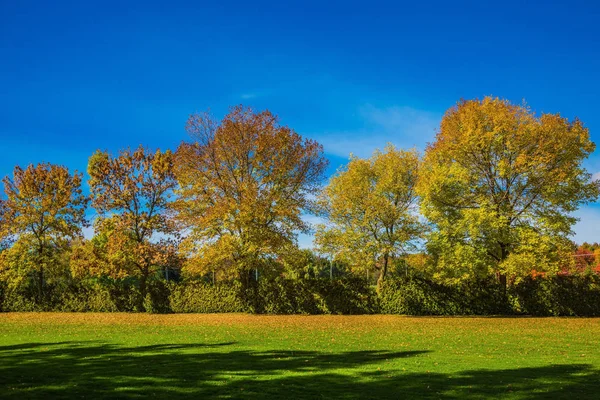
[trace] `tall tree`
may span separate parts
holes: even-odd
[[[194,141],[182,144],[176,152],[176,175],[180,185],[179,198],[175,203],[180,219],[190,231],[184,243],[191,258],[186,271],[193,273],[206,273],[220,266],[228,269],[230,275],[240,277],[247,283],[249,271],[260,266],[262,258],[276,255],[285,247],[296,241],[297,232],[305,232],[309,228],[302,218],[302,213],[311,208],[311,196],[317,193],[327,164],[321,145],[312,140],[305,139],[288,127],[280,125],[277,117],[268,111],[257,112],[237,105],[218,123],[207,113],[191,115],[186,128]]]
[[[416,189],[420,160],[416,150],[405,151],[397,149],[389,144],[383,152],[377,150],[369,160],[352,157],[346,168],[335,175],[320,196],[320,202],[328,223],[317,226],[316,243],[322,253],[331,253],[335,259],[342,260],[357,268],[379,268],[378,290],[384,280],[389,268],[391,259],[407,254],[416,248],[417,240],[423,236],[425,226],[419,221]]]
[[[167,239],[169,235],[174,233],[174,226],[167,212],[169,200],[176,185],[173,172],[173,157],[170,151],[149,152],[140,146],[136,151],[124,150],[114,157],[105,152],[98,151],[91,156],[88,165],[89,182],[92,196],[92,205],[100,214],[96,222],[96,232],[104,238],[95,242],[102,245],[108,264],[97,262],[84,263],[92,275],[107,275],[114,278],[135,277],[139,279],[140,293],[140,308],[147,293],[147,280],[164,258],[170,256],[172,247]]]
[[[487,97],[482,100],[462,101],[446,112],[434,143],[428,146],[418,191],[422,197],[422,212],[438,227],[428,245],[437,260],[441,273],[457,278],[478,273],[496,273],[501,283],[506,285],[507,278],[527,274],[533,269],[551,272],[572,261],[570,242],[567,238],[576,219],[570,214],[582,204],[597,199],[600,186],[583,167],[582,162],[593,152],[595,145],[590,141],[588,129],[577,119],[570,121],[557,114],[536,115],[525,105],[515,105],[505,100]]]
[[[12,179],[6,176],[3,181],[6,200],[2,206],[2,218],[0,238],[15,237],[19,244],[18,248],[31,260],[25,265],[37,275],[38,294],[41,301],[44,295],[45,271],[53,266],[53,261],[57,251],[65,250],[72,240],[82,236],[81,229],[86,225],[85,210],[88,200],[81,192],[81,174],[71,175],[66,167],[45,163],[34,165],[30,165],[25,169],[15,167]]]

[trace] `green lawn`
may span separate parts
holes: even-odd
[[[532,318],[415,318],[391,316],[263,316],[241,315],[185,315],[24,313],[20,314],[0,314],[0,399],[111,398],[243,398],[252,399],[275,398],[349,398],[444,398],[469,399],[494,397],[526,399],[549,398],[600,399],[600,319]]]

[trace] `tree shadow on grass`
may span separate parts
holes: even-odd
[[[386,351],[366,351],[335,353],[326,353],[311,351],[263,351],[229,350],[234,343],[202,344],[163,344],[135,347],[125,347],[96,342],[77,343],[73,342],[56,343],[35,343],[0,347],[0,398],[10,399],[63,398],[134,398],[157,397],[162,399],[181,398],[311,399],[318,398],[349,399],[380,398],[391,399],[408,398],[475,399],[494,397],[528,399],[557,398],[597,399],[600,392],[600,372],[588,365],[558,365],[533,368],[464,371],[454,374],[432,373],[406,373],[397,368],[402,362],[395,362],[392,369],[384,362],[419,356],[427,351],[392,352]]]

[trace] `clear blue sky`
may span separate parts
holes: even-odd
[[[363,156],[388,142],[421,149],[433,136],[442,113],[459,99],[493,95],[516,101],[524,99],[538,112],[558,112],[570,118],[579,116],[590,129],[593,140],[600,143],[600,6],[594,1],[538,2],[534,1],[412,2],[274,2],[82,1],[0,1],[0,176],[9,175],[14,165],[48,161],[84,171],[88,156],[97,148],[114,151],[126,146],[173,147],[186,138],[183,128],[188,114],[210,107],[215,115],[222,116],[230,105],[242,103],[277,113],[285,124],[322,142],[331,161],[330,173],[343,163],[350,151]],[[577,213],[583,220],[576,226],[577,240],[600,241],[600,206],[591,205]],[[591,172],[600,173],[600,150],[586,163]]]

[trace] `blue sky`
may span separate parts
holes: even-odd
[[[228,106],[242,103],[277,113],[283,122],[302,134],[321,141],[331,162],[330,173],[340,166],[351,152],[363,157],[390,141],[400,146],[421,148],[433,138],[442,113],[459,99],[493,95],[516,101],[524,99],[538,112],[559,112],[568,118],[578,117],[589,127],[593,139],[600,144],[600,23],[600,5],[593,1],[413,2],[344,1],[210,2],[12,1],[0,0],[0,176],[10,174],[14,166],[46,161],[84,171],[89,155],[98,148],[113,151],[142,143],[150,147],[172,148],[187,137],[183,129],[188,114],[210,108],[217,117],[226,113]],[[577,241],[600,241],[600,205],[590,205],[577,212],[582,221],[575,227]],[[592,173],[600,173],[600,150],[586,164]],[[311,239],[303,236],[301,243],[307,247]]]

